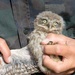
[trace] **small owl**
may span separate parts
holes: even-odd
[[[45,74],[50,74],[51,72],[52,71],[48,69],[44,66],[43,66],[42,62],[43,50],[43,46],[39,44],[43,41],[41,40],[44,40],[48,34],[49,33],[62,34],[63,31],[65,26],[65,23],[62,17],[57,14],[54,13],[50,11],[45,11],[43,12],[38,14],[35,20],[34,21],[34,29],[31,33],[28,38],[29,38],[29,42],[28,47],[30,51],[35,58],[38,64],[38,66],[42,72],[47,73]],[[58,60],[61,58],[54,56],[53,55],[53,59]],[[52,43],[52,41],[49,42]]]

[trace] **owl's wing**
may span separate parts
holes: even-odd
[[[29,52],[28,47],[27,49],[27,45],[26,47],[19,49],[17,49],[11,50],[11,57],[12,59],[11,63],[7,64],[5,63],[2,57],[1,55],[0,57],[0,61],[1,59],[0,66],[0,75],[30,75],[34,73],[39,72],[37,65],[37,64],[34,60],[30,53]]]

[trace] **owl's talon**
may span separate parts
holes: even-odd
[[[46,44],[49,45],[53,45],[53,41],[50,41]]]

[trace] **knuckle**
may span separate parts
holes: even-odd
[[[45,57],[43,60],[43,64],[44,66],[47,65],[47,61]]]
[[[49,33],[47,37],[47,38],[51,37],[55,37],[55,34],[51,33]]]
[[[43,62],[44,63],[46,63],[46,59],[44,57]]]
[[[56,73],[60,73],[61,71],[61,70],[59,66],[57,66],[56,68],[55,66],[55,71]]]
[[[6,52],[6,55],[9,56],[10,56],[10,52]]]
[[[60,46],[61,45],[56,45],[56,54],[59,55],[60,53],[60,49],[61,51]]]
[[[1,38],[0,38],[0,43],[3,44],[7,42],[3,39]]]
[[[43,53],[44,51],[44,53],[48,53],[48,49],[49,51],[48,46],[45,46],[44,49]]]

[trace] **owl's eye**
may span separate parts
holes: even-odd
[[[52,24],[54,25],[55,26],[59,23],[56,22]]]
[[[61,24],[57,22],[54,22],[53,25],[53,27],[59,26]]]
[[[47,19],[42,19],[42,23],[46,24],[48,22]]]

